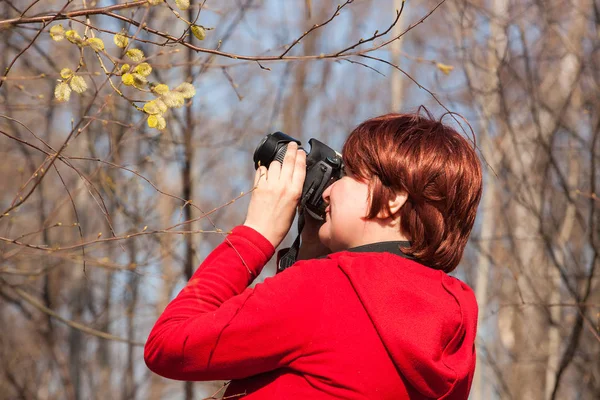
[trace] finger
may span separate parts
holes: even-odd
[[[304,184],[306,173],[306,153],[301,150],[297,152],[294,169],[293,170],[293,174],[291,179],[292,187],[296,188],[301,193]]]
[[[295,168],[295,162],[297,157],[298,149],[298,145],[294,142],[289,142],[286,153],[284,157],[283,164],[281,169],[281,173],[279,179],[285,182],[290,182]]]
[[[270,163],[268,170],[268,180],[278,181],[281,171],[281,164],[279,161],[275,160]]]
[[[254,185],[252,186],[257,187],[259,183],[259,182],[263,182],[266,181],[267,173],[267,168],[263,166],[260,166],[256,171],[254,179]]]

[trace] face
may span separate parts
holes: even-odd
[[[329,186],[323,194],[324,200],[330,204],[326,210],[326,219],[319,231],[319,238],[321,242],[334,252],[348,249],[362,244],[362,240],[366,233],[368,223],[364,219],[368,215],[369,207],[369,202],[368,198],[369,192],[368,183],[359,181],[353,175],[346,175]]]

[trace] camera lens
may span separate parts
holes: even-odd
[[[255,170],[262,166],[268,167],[272,161],[276,160],[282,163],[283,162],[283,158],[287,149],[287,144],[291,142],[295,142],[300,146],[301,142],[281,132],[274,132],[276,133],[266,135],[261,141],[254,152],[253,160],[255,164]]]

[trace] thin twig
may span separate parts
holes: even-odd
[[[29,304],[40,311],[61,322],[72,328],[79,330],[83,332],[103,339],[126,343],[136,346],[144,346],[144,343],[140,342],[132,341],[101,331],[94,329],[82,324],[65,318],[45,306],[33,296],[21,289],[8,284],[4,279],[0,279],[4,285],[10,286],[15,293],[22,299]]]
[[[19,52],[13,59],[7,68],[6,68],[4,72],[4,76],[7,76],[10,71],[16,62],[20,57],[23,54],[31,47],[43,31],[46,25],[45,23],[44,25],[36,34],[31,40],[28,45]],[[69,0],[63,7],[61,11],[65,9],[69,4]],[[4,82],[4,80],[0,80],[0,88],[1,88]],[[48,22],[52,22],[55,18],[51,18]],[[0,28],[1,30],[2,26],[0,23]]]
[[[343,4],[337,6],[336,10],[330,18],[324,22],[320,24],[316,24],[311,27],[308,31],[306,31],[289,46],[278,58],[283,58],[289,51],[305,37],[309,35],[312,32],[321,27],[326,25],[332,21],[336,16],[338,16],[340,11],[347,5],[353,2],[353,0],[348,0]]]
[[[392,23],[385,31],[381,33],[375,32],[374,35],[367,39],[366,40],[360,39],[359,42],[340,51],[336,53],[336,57],[341,55],[355,48],[360,45],[373,41],[376,39],[385,35],[392,30],[394,26],[398,23],[403,11],[405,2],[403,0],[402,4],[401,9],[396,12],[396,17]],[[397,39],[395,37],[392,41]]]
[[[21,17],[0,21],[0,30],[8,28],[11,26],[34,23],[42,23],[51,22],[57,20],[61,20],[68,19],[79,16],[87,16],[91,15],[104,14],[108,12],[142,6],[148,4],[148,0],[139,0],[128,3],[113,5],[105,7],[87,9],[75,10],[70,12],[64,13],[63,12],[70,3],[70,0],[59,12],[51,12],[43,16],[31,17]]]

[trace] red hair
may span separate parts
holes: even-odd
[[[407,193],[408,199],[398,212],[401,219],[401,232],[411,240],[411,246],[401,250],[415,257],[423,264],[447,272],[454,270],[460,261],[475,220],[477,208],[482,194],[482,175],[480,162],[474,149],[467,140],[453,129],[432,118],[431,114],[425,109],[427,116],[418,114],[388,114],[365,121],[353,131],[345,142],[342,153],[346,168],[359,179],[369,181],[370,195],[370,209],[367,219],[375,218],[381,211],[390,215],[389,202],[399,192]]]

